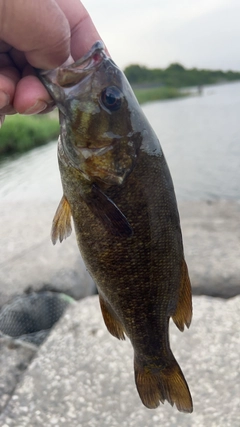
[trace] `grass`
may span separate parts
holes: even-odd
[[[162,87],[146,88],[133,88],[135,94],[137,98],[139,103],[141,104],[152,101],[169,99],[186,96],[187,94],[178,89],[173,87],[169,87],[161,86]]]
[[[59,124],[57,118],[51,118],[48,116],[41,115],[37,116],[24,116],[16,114],[17,115],[7,116],[0,130],[0,157],[17,153],[21,153],[46,143],[57,138],[59,133]]]

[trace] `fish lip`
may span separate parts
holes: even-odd
[[[65,66],[59,67],[57,71],[56,80],[57,84],[62,87],[74,86],[80,82],[84,77],[92,72],[92,70],[97,68],[102,62],[104,60],[108,58],[105,52],[105,44],[101,41],[97,41],[92,47],[85,55],[75,62],[69,65]]]
[[[104,59],[108,59],[108,56],[105,51],[105,44],[100,40],[95,42],[91,49],[84,55],[81,58],[74,62],[69,64],[69,59],[61,66],[53,70],[38,70],[38,75],[46,81],[50,82],[55,85],[65,88],[69,82],[66,77],[70,73],[75,74],[76,78],[75,84],[77,84],[77,80],[81,81],[84,76],[88,74],[101,63]]]
[[[72,64],[66,67],[64,67],[68,69],[77,68],[82,65],[86,62],[92,59],[94,63],[94,64],[92,65],[91,61],[84,69],[92,68],[93,65],[97,65],[96,64],[97,61],[102,58],[106,58],[107,56],[105,52],[105,46],[103,42],[104,41],[98,40],[98,41],[94,43],[90,50],[78,60]],[[99,54],[99,58],[95,55]]]

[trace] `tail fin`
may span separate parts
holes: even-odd
[[[175,404],[178,410],[182,412],[187,412],[191,413],[193,410],[192,398],[187,383],[181,370],[174,357],[170,365],[163,369],[157,372],[157,368],[154,368],[154,373],[152,372],[153,368],[145,366],[140,367],[135,361],[134,365],[135,369],[135,380],[137,389],[140,397],[144,405],[149,408],[152,409],[157,407],[166,400],[173,406]]]

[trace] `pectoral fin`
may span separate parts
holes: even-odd
[[[94,184],[93,184],[89,195],[84,199],[92,211],[100,220],[106,229],[112,234],[118,236],[125,237],[129,237],[133,235],[133,230],[125,216],[111,199]]]
[[[65,196],[63,195],[56,212],[53,220],[51,234],[51,239],[54,245],[57,242],[58,238],[61,243],[63,241],[62,240],[67,238],[71,234],[72,230],[71,223],[71,212],[69,204]]]

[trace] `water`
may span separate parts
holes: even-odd
[[[204,88],[203,96],[193,96],[188,98],[144,104],[143,109],[159,138],[167,159],[172,175],[178,200],[193,200],[240,199],[240,122],[239,118],[240,106],[240,82],[218,86],[211,86]],[[31,200],[58,201],[61,196],[61,185],[57,162],[56,141],[45,146],[35,149],[30,152],[15,159],[0,163],[0,200]]]
[[[223,198],[240,199],[240,122],[239,118],[240,106],[240,83],[235,83],[219,86],[212,86],[204,89],[203,96],[196,96],[179,100],[154,103],[145,106],[145,112],[158,135],[169,165],[172,175],[178,199],[216,199]]]
[[[6,161],[0,164],[0,199],[9,200],[32,200],[59,201],[62,194],[61,187],[60,176],[57,161],[57,142],[55,141],[42,147],[37,148],[13,160]]]

